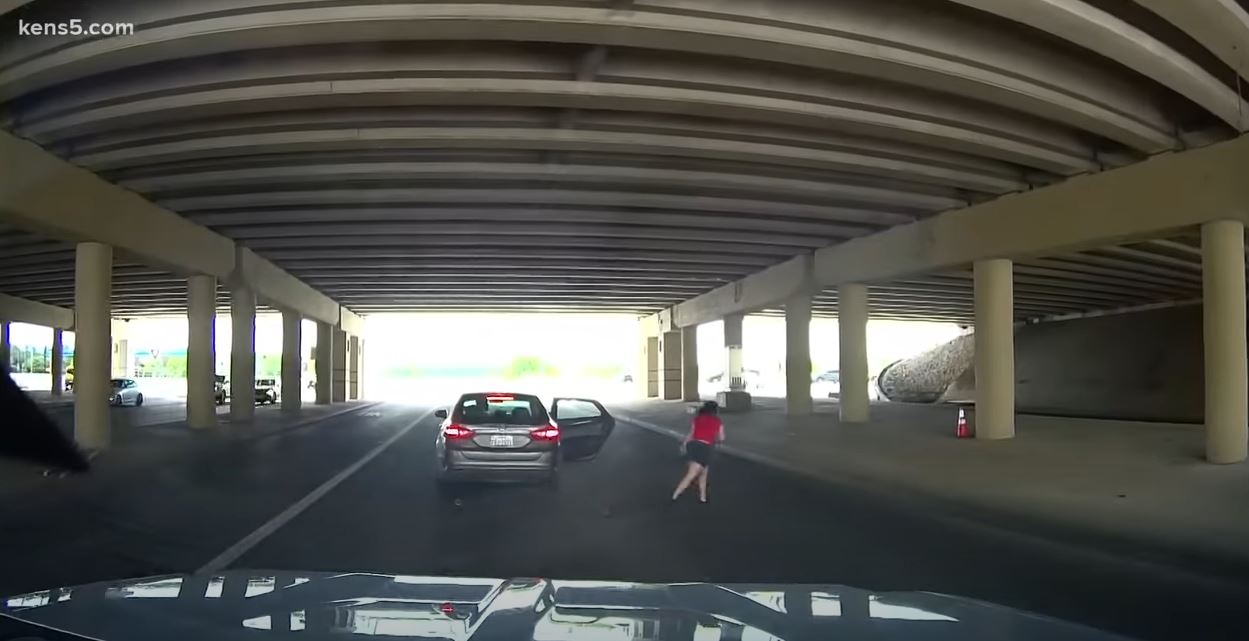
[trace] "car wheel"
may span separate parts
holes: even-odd
[[[542,484],[545,489],[549,491],[557,491],[559,487],[559,481],[560,475],[558,467],[552,469],[545,478]]]
[[[135,399],[135,406],[138,407],[143,405],[144,399],[143,395],[142,394],[138,394]]]

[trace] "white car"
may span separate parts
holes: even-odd
[[[110,404],[115,406],[132,405],[137,407],[142,405],[144,401],[144,396],[134,379],[125,378],[111,379]]]

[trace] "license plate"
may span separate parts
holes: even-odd
[[[490,447],[513,447],[514,444],[512,436],[508,435],[490,435]]]

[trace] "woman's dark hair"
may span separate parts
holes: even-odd
[[[718,414],[719,404],[715,401],[705,401],[698,410],[698,415],[714,415]]]

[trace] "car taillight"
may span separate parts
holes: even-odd
[[[530,435],[533,440],[540,441],[558,441],[560,437],[560,431],[558,427],[555,423],[549,423],[548,425],[536,428],[530,431]]]
[[[463,440],[472,438],[474,434],[473,430],[462,425],[453,423],[446,425],[443,429],[443,434],[446,439],[451,440]]]

